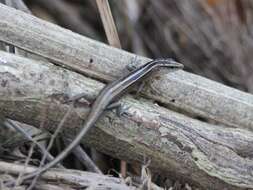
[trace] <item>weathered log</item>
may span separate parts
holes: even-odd
[[[117,178],[98,174],[94,173],[80,171],[76,170],[64,169],[50,169],[50,170],[44,173],[41,177],[42,179],[47,180],[48,180],[55,183],[60,181],[62,185],[73,186],[76,188],[78,187],[80,188],[89,187],[95,190],[103,189],[122,190],[133,190],[137,188],[133,187],[130,187],[126,185],[122,179]],[[5,173],[17,175],[20,173],[29,173],[33,172],[38,168],[34,167],[21,165],[19,164],[11,163],[0,161],[0,171],[1,173]],[[43,184],[38,183],[38,187],[39,186]]]
[[[252,162],[253,133],[243,129],[220,126],[199,121],[154,104],[146,99],[136,100],[130,96],[121,99],[122,104],[128,107],[122,117],[118,117],[113,111],[109,111],[100,119],[92,130],[83,140],[86,145],[94,147],[103,152],[130,162],[143,162],[145,157],[151,160],[150,168],[158,170],[166,175],[180,178],[204,188],[211,189],[242,189],[246,188],[253,189],[253,160]],[[69,71],[57,66],[42,62],[38,62],[0,51],[0,113],[7,117],[37,126],[43,122],[43,126],[48,130],[54,130],[62,118],[69,106],[61,102],[64,98],[84,92],[88,98],[95,97],[104,85],[97,81],[92,80],[74,72]],[[72,137],[79,131],[82,121],[90,109],[80,103],[72,111],[71,115],[65,124],[64,129],[67,135]],[[156,77],[152,80],[159,80]]]
[[[122,74],[126,65],[135,60],[135,55],[106,45],[74,33],[70,31],[32,16],[0,4],[0,41],[12,44],[16,46],[47,58],[54,62],[72,69],[89,76],[98,78],[104,81],[109,81]],[[253,129],[253,96],[209,80],[199,76],[182,71],[182,72],[173,73],[168,75],[161,75],[159,80],[155,80],[147,85],[143,91],[143,95],[163,103],[163,105],[169,108],[175,108],[181,110],[185,113],[221,122],[227,125],[242,128]],[[139,66],[150,59],[138,56],[136,58],[136,64]]]

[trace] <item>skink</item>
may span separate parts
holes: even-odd
[[[83,127],[80,132],[72,142],[52,161],[48,163],[43,167],[32,173],[25,175],[21,180],[25,180],[37,175],[39,175],[47,170],[52,167],[56,165],[66,157],[80,142],[84,136],[88,131],[95,123],[105,110],[111,102],[121,95],[128,89],[153,71],[157,68],[162,67],[166,67],[173,70],[182,69],[183,65],[170,59],[158,59],[151,61],[136,69],[128,74],[109,84],[100,92],[92,106],[92,107]]]

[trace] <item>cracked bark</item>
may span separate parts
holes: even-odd
[[[128,108],[122,116],[118,117],[114,111],[107,111],[85,138],[82,142],[112,156],[126,160],[129,162],[137,162],[142,163],[146,157],[151,160],[150,168],[166,175],[176,177],[204,188],[211,189],[253,189],[253,162],[252,157],[253,137],[253,133],[244,129],[228,127],[206,123],[175,112],[153,103],[152,101],[144,98],[137,100],[129,95],[119,101]],[[65,98],[84,92],[88,98],[95,97],[102,88],[104,84],[76,73],[48,63],[42,62],[37,62],[33,60],[2,52],[0,52],[0,113],[6,117],[34,125],[39,127],[42,121],[44,129],[53,131],[62,118],[69,105],[62,103]],[[73,138],[78,132],[89,110],[90,109],[79,103],[72,112],[64,127],[64,131],[68,136]],[[156,83],[157,77],[153,77],[150,83]]]
[[[0,40],[51,60],[51,61],[88,76],[104,81],[110,81],[119,76],[124,72],[124,67],[136,59],[135,66],[140,65],[150,60],[150,59],[135,55],[106,45],[79,35],[55,25],[0,4]],[[211,119],[219,123],[235,127],[253,130],[253,96],[199,76],[182,71],[178,72],[159,76],[159,80],[155,80],[143,89],[142,95],[161,103],[166,107],[181,111],[190,115],[197,116],[206,119]]]

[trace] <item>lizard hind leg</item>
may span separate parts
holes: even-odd
[[[116,111],[116,115],[119,117],[122,117],[126,112],[129,108],[130,107],[123,106],[123,104],[119,102],[114,102],[112,103],[108,106],[107,106],[106,110],[114,110]]]

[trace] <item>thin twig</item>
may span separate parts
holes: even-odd
[[[71,104],[68,110],[65,114],[63,118],[57,127],[55,131],[50,140],[46,150],[49,151],[51,148],[55,139],[61,130],[66,120],[69,116],[71,113],[73,109],[73,104]],[[35,177],[32,182],[29,188],[27,189],[32,190],[35,185],[37,181],[41,174],[42,173],[35,173]],[[39,169],[41,169],[41,168],[44,164],[46,157],[45,153],[42,158],[40,164]]]
[[[97,5],[99,10],[100,16],[102,20],[106,35],[108,41],[111,46],[116,47],[121,49],[121,46],[119,38],[117,31],[112,14],[110,8],[108,0],[96,0]]]
[[[80,145],[76,147],[73,151],[73,152],[79,161],[85,165],[85,166],[88,170],[89,171],[96,172],[94,173],[102,174],[102,172],[95,164],[90,158],[87,154],[82,148]],[[70,142],[71,144],[71,140],[67,138],[65,138],[64,141],[67,146]]]
[[[12,127],[18,132],[23,135],[26,139],[32,142],[37,146],[38,146],[38,147],[42,154],[47,156],[48,161],[52,161],[54,158],[42,145],[35,140],[21,127],[16,123],[9,119],[5,119],[7,120],[3,123],[8,127],[10,125]],[[65,168],[60,164],[56,165],[61,168]]]
[[[32,144],[29,151],[26,161],[24,167],[24,171],[26,169],[30,160],[32,156],[35,144]],[[20,172],[16,181],[15,180],[15,185],[14,190],[15,188],[15,187],[19,185],[20,183],[21,178],[24,173],[25,172]]]

